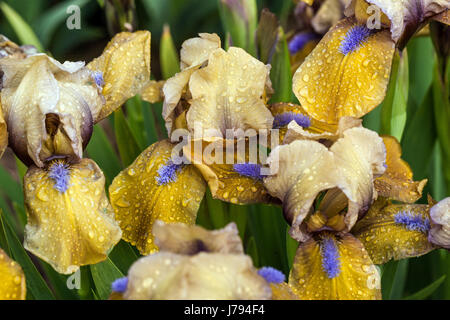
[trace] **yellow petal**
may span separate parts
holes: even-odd
[[[450,198],[448,197],[431,206],[430,210],[431,224],[431,229],[429,235],[429,240],[434,244],[444,248],[450,249]]]
[[[193,73],[208,61],[210,54],[221,46],[220,39],[216,34],[201,33],[199,37],[192,38],[185,41],[182,45],[180,56],[181,61],[180,63],[181,71],[166,81],[166,82],[163,88],[164,100],[162,115],[166,123],[166,127],[170,135],[172,129],[172,124],[177,117],[177,116],[188,108],[185,101],[186,99],[190,99],[190,93],[188,93],[188,83],[190,78]],[[181,105],[177,108],[179,103],[181,99]],[[176,110],[181,108],[181,110]]]
[[[160,252],[140,259],[132,265],[129,271],[127,291],[123,294],[125,299],[138,300],[157,299],[172,300],[189,299],[200,300],[210,299],[231,300],[239,300],[270,299],[271,295],[270,285],[257,273],[249,256],[241,254],[201,253],[191,256],[186,256],[165,252]]]
[[[364,300],[381,299],[380,282],[380,276],[376,268],[373,264],[362,244],[350,234],[346,234],[342,236],[334,236],[330,234],[321,236],[319,240],[311,239],[299,245],[289,279],[289,284],[293,290],[301,299],[316,300]]]
[[[293,292],[291,288],[286,282],[281,282],[283,283],[275,284],[277,283],[272,283],[270,284],[272,291],[272,300],[299,300],[299,297]]]
[[[303,107],[310,116],[318,120],[330,123],[337,123],[339,119],[344,116],[360,117],[367,113],[380,104],[385,95],[390,73],[392,59],[394,52],[394,44],[390,37],[389,31],[385,30],[378,31],[370,35],[365,42],[346,54],[341,52],[341,46],[347,34],[355,25],[355,20],[348,18],[341,21],[329,31],[297,70],[293,78],[293,91]]]
[[[123,231],[123,239],[136,246],[142,254],[148,254],[157,250],[152,232],[152,228],[155,220],[161,220],[165,222],[180,222],[194,225],[199,206],[205,191],[205,182],[193,165],[175,166],[171,160],[171,155],[174,145],[167,140],[163,140],[152,145],[142,152],[131,165],[116,176],[109,188],[111,203],[114,209],[117,220]],[[171,166],[173,175],[164,172],[165,168],[169,170]]]
[[[0,248],[0,300],[25,300],[26,296],[26,289],[25,276],[20,265],[8,257],[4,251]]]
[[[231,223],[221,229],[217,230],[209,231],[199,226],[180,223],[174,223],[166,224],[161,221],[157,220],[154,225],[152,230],[154,235],[156,244],[161,251],[167,251],[180,254],[191,255],[201,252],[210,252],[223,253],[244,254],[241,238],[239,236],[238,230],[235,224]]]
[[[408,163],[401,159],[401,148],[399,143],[394,136],[382,136],[386,149],[386,163],[387,167],[385,173],[374,181],[375,187],[379,196],[403,202],[412,203],[421,198],[423,189],[427,182],[427,178],[420,181],[412,181],[413,173]]]
[[[194,130],[200,126],[204,131],[203,136],[226,137],[226,130],[268,129],[272,128],[273,117],[265,104],[263,97],[269,78],[270,67],[257,60],[240,48],[232,47],[227,52],[221,49],[217,49],[210,54],[207,66],[193,73],[189,81],[189,87],[192,97],[191,105],[186,116],[189,129]],[[205,130],[216,130],[209,133]]]
[[[151,80],[145,88],[144,87],[141,93],[141,97],[142,99],[151,103],[155,103],[159,102],[163,100],[163,97],[162,88],[165,83],[165,81],[157,81]]]
[[[392,259],[396,260],[423,255],[435,247],[428,240],[429,220],[429,205],[402,205],[392,204],[384,198],[379,198],[371,207],[366,216],[355,225],[352,232],[364,245],[372,260],[376,264],[382,264],[387,262]]]
[[[104,81],[103,91],[102,92],[106,100],[106,103],[94,121],[97,122],[106,117],[124,103],[128,99],[141,92],[146,86],[150,80],[150,44],[151,34],[147,31],[138,31],[133,33],[123,32],[118,34],[108,43],[101,56],[95,59],[86,66],[90,69],[102,73]]]
[[[183,148],[184,154],[198,169],[207,182],[213,197],[218,199],[236,204],[263,203],[272,203],[274,200],[267,191],[263,183],[262,176],[257,175],[261,172],[257,159],[257,153],[255,148],[255,160],[249,161],[251,156],[248,151],[248,141],[243,140],[237,141],[218,138],[212,141],[200,140],[193,140]],[[247,174],[245,170],[245,166],[250,166],[256,170]],[[244,166],[244,170],[240,169]]]
[[[77,271],[79,266],[98,263],[107,257],[107,252],[121,239],[121,231],[114,219],[113,211],[109,203],[104,190],[105,177],[98,166],[91,159],[82,159],[79,163],[64,167],[64,163],[57,161],[50,163],[48,168],[42,169],[31,166],[24,178],[24,190],[28,221],[25,230],[25,236],[24,247],[34,254],[50,264],[60,273],[68,274]],[[58,177],[52,178],[55,173]],[[60,171],[55,171],[58,167]]]
[[[1,92],[1,103],[7,120],[11,146],[17,155],[27,164],[34,162],[37,166],[42,167],[45,160],[55,154],[68,156],[77,160],[82,157],[83,148],[87,143],[92,132],[93,119],[98,113],[102,105],[102,98],[94,81],[92,72],[84,67],[84,62],[67,62],[63,64],[43,54],[36,54],[23,59],[15,59],[9,58],[0,60],[0,67],[4,73],[3,88]]]

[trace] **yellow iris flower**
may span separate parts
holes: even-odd
[[[241,141],[248,147],[248,140],[235,138],[227,139],[226,130],[272,129],[273,116],[265,103],[271,88],[269,73],[270,67],[253,58],[242,49],[233,47],[226,51],[220,48],[220,38],[214,34],[200,34],[200,37],[187,40],[183,43],[180,55],[181,63],[181,71],[165,82],[162,88],[164,98],[163,113],[169,135],[177,129],[182,129],[180,137],[188,140],[182,151],[174,148],[178,145],[168,140],[159,141],[145,149],[138,158],[115,178],[109,190],[116,217],[123,231],[123,239],[134,244],[144,255],[154,252],[158,249],[153,239],[152,229],[154,221],[158,219],[167,222],[181,222],[194,225],[199,206],[208,183],[213,197],[230,202],[240,204],[272,201],[259,177],[239,170],[233,163],[248,163],[248,154],[240,155],[236,146],[230,154],[226,153],[226,146],[235,146]],[[178,151],[191,163],[175,163],[172,154]],[[220,158],[220,162],[211,161],[203,156],[205,150],[215,150],[211,154],[216,159]],[[231,157],[233,162],[229,164],[224,160]],[[194,145],[200,146],[198,151]]]
[[[90,139],[94,125],[119,107],[129,98],[142,91],[150,83],[150,34],[147,30],[133,33],[124,32],[115,36],[107,46],[102,55],[85,66],[83,62],[59,62],[44,54],[27,52],[7,42],[9,50],[7,55],[0,57],[0,67],[3,77],[0,100],[6,124],[0,120],[0,129],[6,128],[9,135],[9,145],[20,159],[29,167],[24,179],[24,191],[28,220],[25,229],[24,247],[54,267],[58,272],[67,274],[76,271],[80,266],[99,262],[105,259],[108,251],[121,239],[121,230],[114,219],[114,214],[104,191],[105,180],[102,171],[92,160],[83,158],[83,151]]]
[[[369,130],[357,126],[345,129],[335,140],[322,140],[323,144],[302,135],[288,144],[282,145],[273,150],[269,158],[270,167],[278,166],[277,174],[264,178],[265,184],[270,193],[282,200],[284,215],[291,224],[290,235],[300,242],[289,278],[289,286],[300,299],[381,299],[380,276],[375,264],[385,263],[391,259],[401,259],[424,254],[438,247],[448,248],[450,242],[449,197],[436,204],[430,199],[428,205],[410,204],[392,204],[389,199],[413,202],[419,198],[426,180],[414,183],[410,167],[400,158],[401,152],[398,142],[392,137],[381,137]]]

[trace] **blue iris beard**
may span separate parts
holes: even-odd
[[[311,121],[309,117],[302,114],[291,112],[285,112],[274,116],[273,128],[279,128],[283,127],[287,125],[292,121],[294,120],[297,124],[304,128],[308,128],[311,124]]]
[[[258,274],[264,278],[267,282],[272,283],[281,283],[285,281],[285,275],[280,271],[274,268],[270,267],[262,267],[262,268],[258,270]]]
[[[105,84],[103,76],[103,73],[99,71],[95,71],[92,73],[92,77],[95,82],[97,86],[101,87]]]
[[[171,182],[175,182],[177,178],[177,173],[181,170],[182,166],[182,164],[175,164],[169,159],[166,163],[165,165],[158,169],[157,174],[158,172],[158,176],[155,177],[156,181],[157,181],[158,185],[163,185],[167,184]]]
[[[114,281],[113,281],[111,285],[112,291],[116,292],[121,293],[125,292],[128,284],[128,278],[126,277],[121,277],[123,278],[119,278]]]
[[[291,54],[294,54],[301,50],[308,42],[317,38],[317,35],[313,33],[307,32],[306,32],[295,35],[289,43],[288,48]]]
[[[430,227],[430,222],[428,218],[424,218],[420,215],[415,215],[408,211],[403,211],[396,214],[395,213],[394,219],[395,223],[404,225],[406,229],[413,231],[417,231],[425,233],[429,231]]]
[[[339,259],[340,259],[339,253],[337,247],[332,238],[327,237],[322,240],[321,247],[322,262],[322,266],[324,270],[327,274],[328,278],[332,279],[336,277],[340,274],[340,263]]]
[[[233,170],[239,174],[243,176],[249,177],[257,180],[261,180],[264,178],[261,174],[261,167],[259,164],[249,163],[239,163],[233,165]]]
[[[55,184],[54,183],[54,188],[60,192],[63,193],[67,190],[69,186],[70,174],[69,165],[62,162],[56,162],[50,166],[49,173],[49,177],[54,180]]]
[[[346,55],[360,48],[364,42],[366,42],[371,33],[370,29],[363,25],[358,25],[349,29],[341,43],[339,50],[342,54]]]

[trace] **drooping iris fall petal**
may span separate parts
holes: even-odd
[[[109,189],[111,203],[114,209],[117,220],[123,231],[123,239],[133,244],[145,255],[158,250],[153,240],[152,227],[156,219],[166,222],[182,222],[188,224],[194,224],[199,206],[205,191],[206,183],[193,165],[177,165],[171,160],[173,145],[167,139],[155,143],[142,152],[134,162],[114,179]]]
[[[383,264],[392,259],[396,260],[423,255],[436,247],[428,241],[428,235],[430,227],[429,205],[417,204],[413,205],[407,204],[392,204],[387,199],[379,197],[371,207],[365,217],[356,224],[352,232],[363,244],[375,264]]]
[[[341,21],[329,31],[297,70],[293,78],[293,91],[303,107],[310,116],[318,120],[330,123],[337,123],[339,119],[344,116],[360,117],[367,113],[380,104],[385,95],[390,73],[394,50],[394,42],[391,40],[389,30],[379,30],[375,31],[367,29],[364,25],[358,25],[353,18],[348,18]]]
[[[300,299],[317,300],[353,300],[357,299],[366,300],[381,299],[380,280],[380,275],[360,241],[351,235],[336,236],[322,232],[316,239],[312,238],[305,243],[301,243],[297,251],[289,279],[289,284]]]
[[[0,300],[25,300],[26,296],[26,289],[25,276],[19,264],[8,257],[6,253],[1,249],[0,250]]]
[[[67,274],[75,272],[80,266],[97,263],[105,259],[108,251],[121,239],[121,231],[114,218],[114,214],[104,191],[105,178],[98,166],[91,159],[82,159],[79,163],[70,165],[58,160],[51,162],[47,167],[42,169],[35,166],[29,168],[24,178],[24,190],[28,221],[25,227],[25,234],[24,247],[37,256],[50,264],[60,273]]]

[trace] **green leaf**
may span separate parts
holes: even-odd
[[[138,259],[138,257],[129,243],[125,242],[124,240],[120,240],[120,241],[113,249],[110,253],[109,256],[110,259],[117,267],[123,274],[127,274],[128,270],[133,263]]]
[[[288,231],[290,227],[288,226],[286,229],[286,248],[288,263],[288,265],[289,271],[292,267],[293,263],[299,244],[298,242],[289,235]]]
[[[94,128],[92,136],[86,150],[88,157],[94,160],[100,167],[104,173],[106,178],[106,185],[109,185],[114,177],[121,171],[121,165],[119,160],[105,132],[101,126],[97,125]]]
[[[428,297],[435,291],[436,291],[446,278],[446,275],[444,275],[426,287],[415,293],[407,297],[403,298],[405,300],[422,300]]]
[[[26,280],[27,290],[35,299],[42,300],[51,300],[55,298],[53,294],[33,263],[14,232],[12,227],[8,223],[6,219],[4,219],[3,212],[0,212],[0,227],[5,235],[11,253],[11,257],[21,266],[25,274]]]
[[[158,141],[157,120],[155,117],[153,110],[154,105],[149,103],[145,101],[142,101],[142,110],[144,125],[145,130],[146,134],[147,145],[150,145],[157,141]]]
[[[282,28],[280,26],[278,36],[279,40],[274,52],[272,64],[272,69],[270,75],[274,91],[274,94],[271,98],[270,102],[272,103],[285,101],[290,101],[292,94],[292,76],[291,71],[290,56],[287,43],[286,37],[284,33]]]
[[[245,239],[245,233],[247,225],[248,219],[248,207],[241,205],[229,204],[229,213],[230,221],[231,221],[235,222],[239,232],[241,239]]]
[[[114,263],[108,258],[104,261],[90,266],[92,277],[96,288],[97,296],[101,299],[107,299],[111,292],[111,285],[113,281],[124,276],[124,275]]]
[[[397,51],[395,54],[392,69],[390,82],[386,96],[381,106],[381,133],[391,135],[395,137],[400,141],[405,127],[407,116],[407,107],[409,83],[408,58],[406,48],[400,55]]]
[[[139,149],[142,150],[146,147],[147,143],[146,138],[146,133],[144,129],[144,120],[142,110],[142,101],[139,96],[135,96],[126,102],[125,108],[127,116],[127,121],[134,137],[139,146]]]
[[[125,167],[129,166],[136,158],[140,153],[140,149],[133,134],[127,121],[124,116],[123,111],[120,109],[114,112],[114,124],[116,139],[120,155],[122,162]]]
[[[407,278],[409,261],[406,259],[399,261],[396,268],[389,297],[390,300],[397,300],[402,298],[404,290],[406,279]]]
[[[32,29],[22,18],[18,13],[4,2],[0,2],[0,8],[3,12],[10,25],[11,25],[22,44],[32,45],[36,47],[42,53],[44,49],[39,40],[35,34]]]
[[[436,131],[434,116],[430,109],[433,104],[433,96],[431,88],[430,88],[421,106],[417,110],[409,122],[402,140],[402,158],[409,163],[416,179],[421,179],[425,178],[437,136]]]
[[[229,218],[227,212],[226,203],[212,197],[209,187],[207,189],[205,197],[210,219],[212,223],[214,229],[222,228],[229,222]]]
[[[246,246],[246,253],[252,258],[254,266],[256,267],[260,267],[261,266],[260,264],[256,242],[254,238],[255,237],[250,237],[248,242]]]
[[[178,55],[171,35],[169,26],[165,24],[164,26],[163,33],[161,37],[160,46],[160,52],[161,68],[163,79],[167,79],[173,76],[180,71],[180,67]]]
[[[33,24],[35,29],[43,43],[47,48],[54,32],[61,24],[65,22],[68,17],[67,8],[72,5],[79,6],[77,7],[81,8],[86,5],[90,0],[68,0],[53,6],[40,15],[38,20]]]

